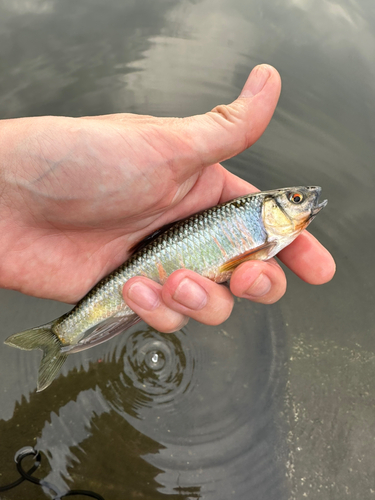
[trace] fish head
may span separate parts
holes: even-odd
[[[270,236],[281,237],[293,237],[293,239],[304,229],[308,226],[315,217],[327,204],[327,199],[319,204],[319,197],[321,192],[321,188],[317,186],[301,186],[299,187],[285,188],[268,192],[264,200],[263,215],[263,220],[265,228]]]

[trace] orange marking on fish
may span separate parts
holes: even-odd
[[[228,223],[224,222],[222,229],[224,234],[230,243],[233,247],[237,248],[238,244],[238,242],[234,239],[234,235],[232,232],[232,228],[228,226]],[[238,224],[238,220],[234,220],[236,221],[234,222],[240,232],[242,233],[243,229],[242,227],[240,228]]]
[[[179,261],[180,267],[184,269],[186,268],[184,267],[186,267],[184,262],[181,256],[180,255]]]
[[[228,240],[232,246],[235,246],[235,242],[233,240],[231,236],[231,234],[229,230],[223,229],[223,232],[225,236]]]
[[[167,274],[164,268],[163,267],[162,263],[160,261],[156,264],[158,272],[160,281],[163,285],[164,284],[167,278]]]
[[[308,226],[309,222],[309,217],[305,218],[307,219],[301,221],[297,223],[295,223],[295,227],[298,231],[302,231],[303,230]]]
[[[243,253],[243,254],[236,256],[225,263],[221,267],[220,265],[219,271],[222,273],[231,272],[240,264],[249,260],[263,260],[267,259],[269,254],[274,247],[276,243],[269,243],[267,242],[254,249]]]
[[[216,237],[213,237],[213,239],[220,250],[223,256],[225,257],[227,256],[227,252],[225,250],[219,242]]]
[[[235,219],[234,223],[236,226],[241,235],[241,243],[244,248],[247,248],[250,244],[250,246],[254,245],[254,241],[246,227],[246,226],[242,220]]]

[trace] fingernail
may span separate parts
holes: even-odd
[[[188,278],[184,278],[180,283],[174,292],[173,299],[177,302],[186,307],[193,310],[201,310],[207,304],[208,298],[206,291],[199,285],[194,281]]]
[[[129,289],[127,295],[132,301],[140,307],[146,310],[150,311],[158,307],[160,303],[159,295],[152,289],[145,284],[141,282],[135,282]]]
[[[265,274],[261,273],[259,276],[248,289],[247,288],[246,294],[252,297],[261,297],[265,295],[270,291],[272,284],[269,278]]]
[[[239,97],[246,97],[246,98],[255,96],[257,94],[262,90],[270,76],[270,71],[266,65],[261,65],[254,68],[251,73]]]

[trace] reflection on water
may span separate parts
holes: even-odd
[[[183,116],[204,111],[236,97],[254,63],[273,63],[280,71],[284,85],[280,103],[267,133],[253,148],[227,163],[232,171],[263,189],[300,184],[322,185],[329,205],[312,229],[334,254],[339,268],[333,283],[321,288],[310,287],[288,274],[289,290],[282,302],[268,308],[239,301],[230,320],[217,329],[191,323],[182,332],[168,336],[137,327],[113,341],[70,357],[61,375],[46,392],[34,393],[39,355],[0,346],[1,391],[0,395],[1,481],[12,480],[14,452],[26,445],[36,446],[45,456],[39,475],[61,488],[92,489],[110,500],[133,498],[272,500],[315,498],[330,500],[373,498],[374,454],[373,428],[375,289],[375,269],[373,262],[375,123],[375,9],[371,0],[343,0],[339,2],[300,0],[265,1],[251,0],[108,1],[0,0],[0,102],[2,117],[49,114],[81,115],[125,111],[162,115]],[[67,310],[66,306],[0,290],[1,337],[57,317]],[[2,499],[29,498],[32,485],[23,484]]]
[[[250,306],[242,301],[238,308],[244,314],[231,318],[219,332],[196,324],[175,334],[163,335],[148,329],[131,329],[109,345],[106,356],[90,364],[87,371],[72,371],[56,380],[52,391],[34,393],[17,405],[12,418],[7,421],[0,421],[0,431],[5,449],[11,450],[29,442],[48,457],[50,470],[45,479],[63,491],[70,487],[93,490],[107,498],[136,497],[136,492],[147,498],[158,498],[166,494],[187,498],[209,498],[214,484],[227,498],[244,498],[249,491],[262,491],[264,483],[276,498],[283,498],[283,479],[274,462],[275,448],[281,449],[278,430],[273,426],[273,415],[280,403],[277,394],[282,371],[283,331],[279,326],[282,322],[275,308],[274,318],[270,319],[265,308],[259,306],[250,311]],[[246,330],[251,314],[251,336]],[[11,431],[15,428],[22,429],[18,435]],[[151,358],[158,354],[157,365]]]

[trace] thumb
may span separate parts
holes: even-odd
[[[174,164],[179,172],[174,171],[180,181],[206,166],[225,160],[240,153],[258,140],[263,133],[271,119],[277,104],[281,89],[281,80],[278,72],[271,66],[263,64],[256,67],[252,70],[239,97],[229,105],[219,105],[206,114],[194,116],[182,119],[178,124],[178,133],[183,135],[185,144],[189,153]]]

